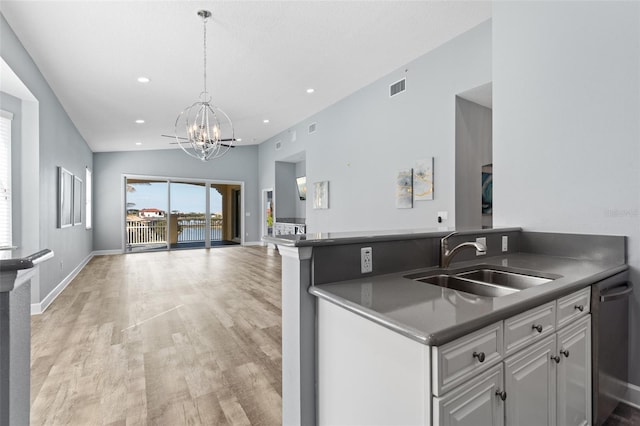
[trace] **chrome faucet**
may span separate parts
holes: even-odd
[[[478,252],[486,253],[486,247],[484,244],[476,242],[465,242],[458,245],[451,250],[448,249],[448,239],[458,233],[454,231],[441,239],[440,244],[440,268],[447,268],[451,262],[453,257],[460,251],[467,248],[475,248]]]

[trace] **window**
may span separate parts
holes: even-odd
[[[10,247],[12,244],[12,206],[11,183],[11,122],[13,118],[13,114],[0,109],[0,247]]]
[[[85,174],[85,223],[86,229],[92,229],[92,173],[90,169],[86,167]]]

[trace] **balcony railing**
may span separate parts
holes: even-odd
[[[167,243],[167,226],[166,221],[127,221],[127,225],[126,229],[127,233],[127,243],[130,245],[137,245],[157,243]]]
[[[206,219],[178,219],[178,242],[186,242],[205,241],[205,231]],[[211,218],[211,241],[222,241],[222,232],[223,220],[218,218]]]
[[[162,243],[167,243],[167,224],[166,220],[147,220],[139,221],[127,220],[126,226],[127,238],[127,244],[132,245],[138,245]],[[206,219],[178,218],[177,223],[177,238],[170,243],[193,242],[205,241],[205,231]],[[222,241],[223,218],[211,218],[211,241]]]

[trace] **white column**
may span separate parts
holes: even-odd
[[[311,247],[290,247],[278,246],[279,250],[282,256],[282,383],[283,425],[316,425],[315,394],[315,297],[308,293],[308,289],[311,284]]]

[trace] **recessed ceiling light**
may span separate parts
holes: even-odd
[[[137,81],[141,83],[149,83],[150,81],[151,80],[147,77],[141,76],[142,77],[138,77]]]
[[[139,146],[142,145],[142,142],[136,142],[135,144]]]
[[[242,140],[242,138],[236,138],[237,143],[238,142],[241,142]]]
[[[309,94],[314,93],[315,91],[315,89],[311,88],[309,88],[305,91]]]
[[[263,122],[264,123],[266,124],[270,122],[269,119],[264,119]]]
[[[140,124],[146,123],[145,122],[145,120],[139,119],[135,120],[135,123]]]

